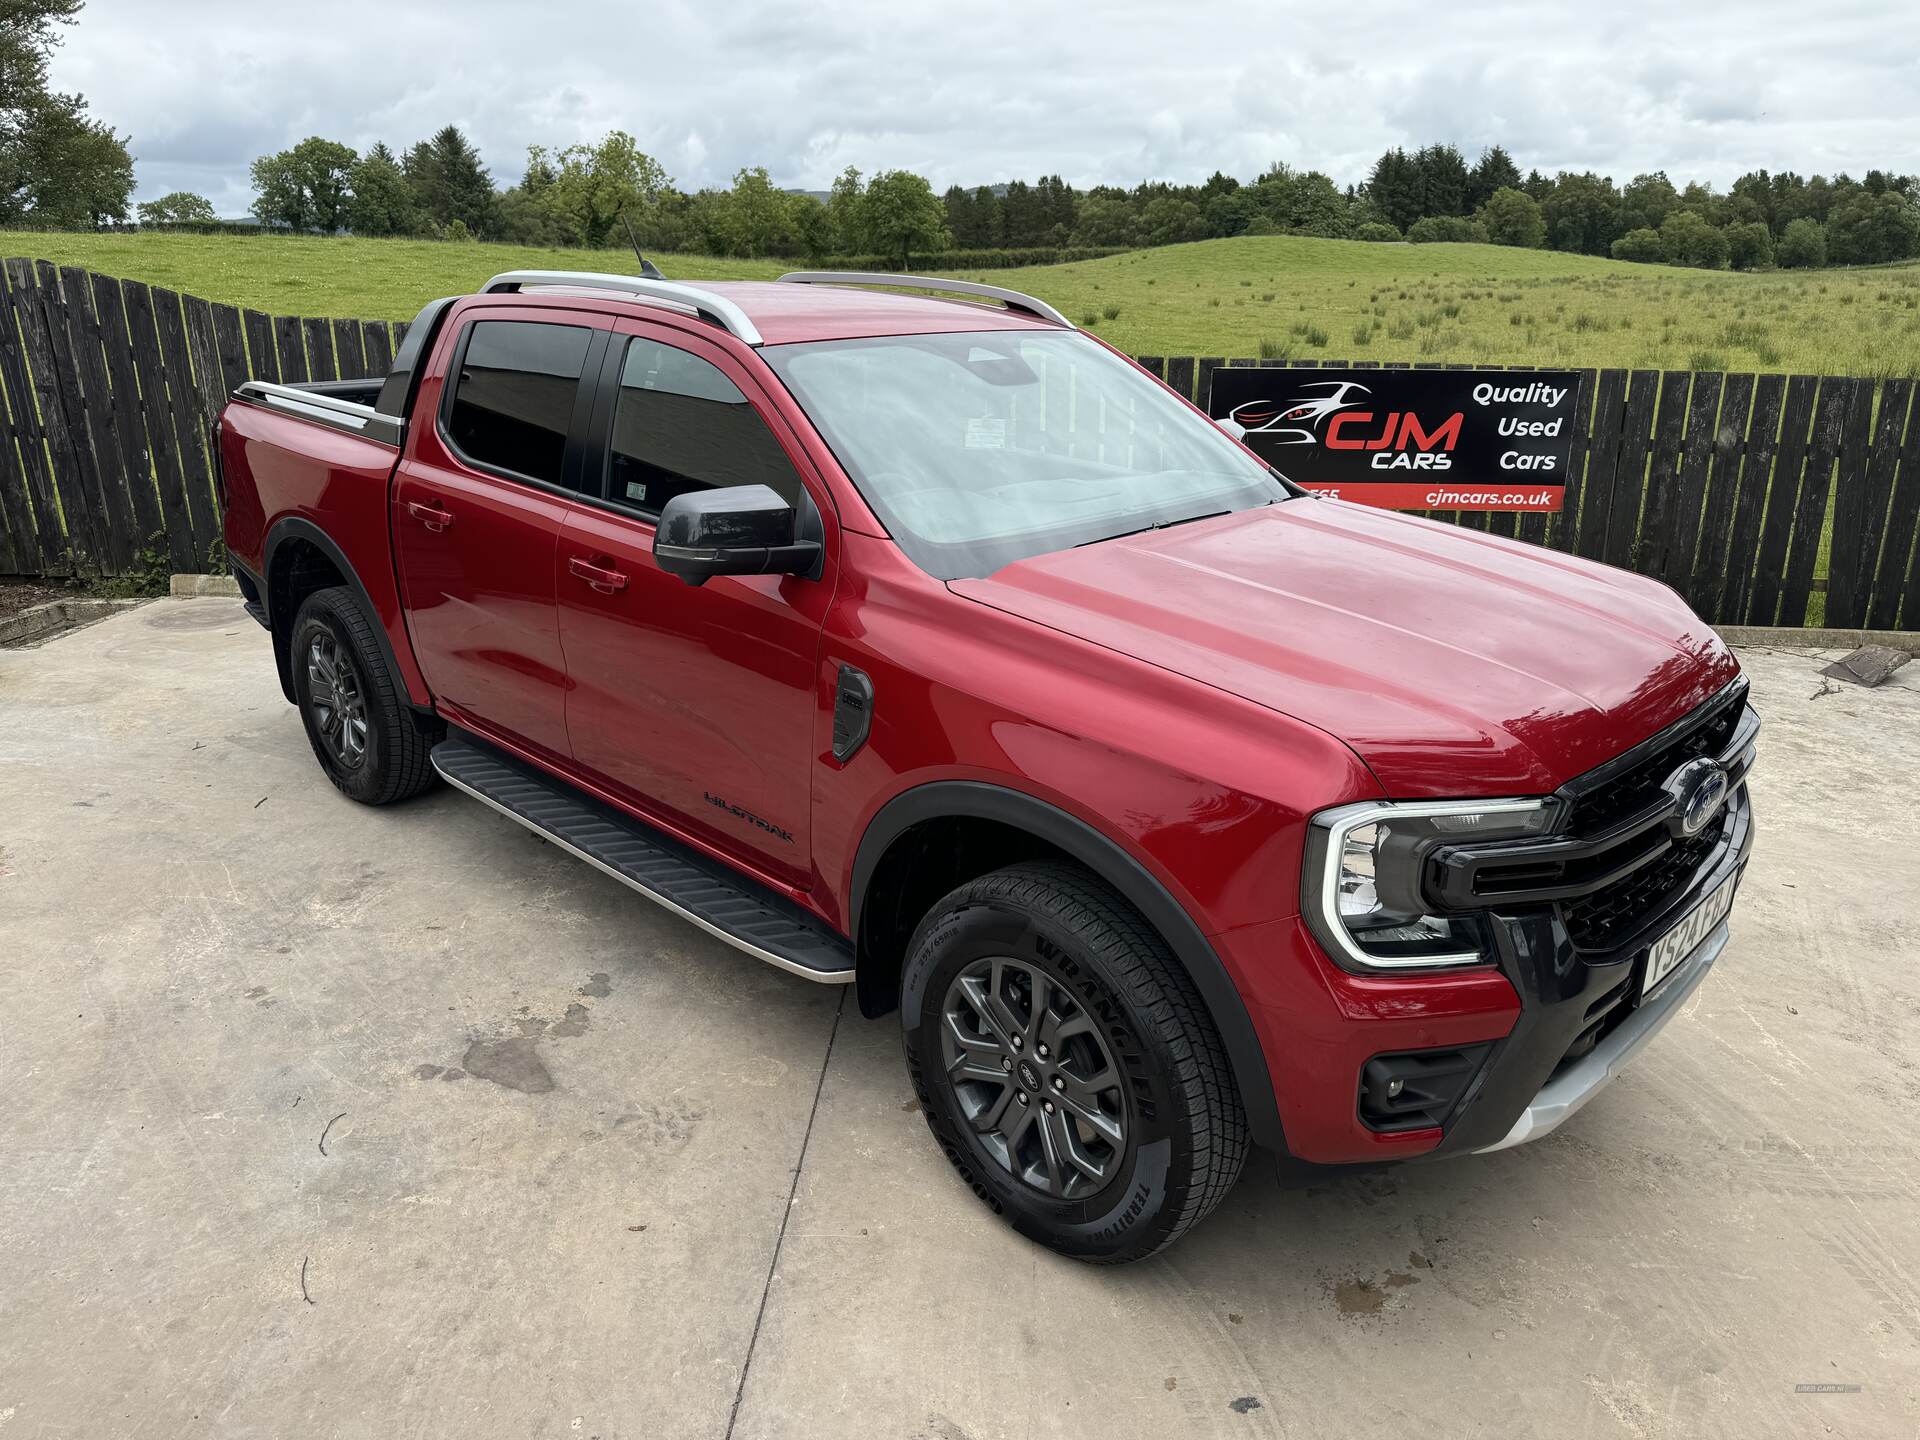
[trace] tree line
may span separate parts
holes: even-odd
[[[743,256],[879,255],[907,260],[911,253],[1106,250],[1245,235],[1288,234],[1380,241],[1472,241],[1710,268],[1800,267],[1897,261],[1920,253],[1920,178],[1871,169],[1863,179],[1754,170],[1723,193],[1697,181],[1677,188],[1663,171],[1637,175],[1623,186],[1594,172],[1525,173],[1502,146],[1488,147],[1471,165],[1452,144],[1386,151],[1362,184],[1342,187],[1324,173],[1277,163],[1247,184],[1219,171],[1197,186],[1157,181],[1077,190],[1056,175],[934,194],[923,177],[891,170],[866,180],[849,168],[824,196],[780,189],[764,168],[742,169],[731,186],[687,193],[625,132],[556,151],[532,146],[521,182],[499,192],[467,137],[450,126],[398,156],[381,144],[361,156],[341,143],[315,138],[255,162],[256,217],[272,226],[376,235],[454,235],[551,245],[601,246],[620,239],[623,218],[650,249]]]
[[[253,162],[254,216],[264,224],[296,230],[383,236],[420,235],[505,240],[523,244],[599,247],[623,242],[628,225],[643,246],[664,251],[753,256],[875,252],[900,257],[947,249],[951,242],[943,208],[924,178],[904,171],[887,171],[865,179],[849,168],[824,199],[779,188],[764,167],[740,170],[729,187],[688,193],[676,188],[662,166],[623,131],[614,131],[592,146],[531,147],[520,183],[498,191],[476,148],[456,126],[448,126],[398,155],[382,143],[362,155],[340,142],[314,137]]]
[[[519,182],[501,188],[463,131],[452,125],[397,152],[382,142],[365,151],[317,136],[253,161],[254,218],[271,227],[306,232],[497,239],[533,245],[601,247],[620,240],[629,224],[647,249],[740,256],[878,256],[907,265],[915,254],[980,265],[1046,251],[1051,257],[1242,235],[1286,234],[1382,241],[1476,241],[1709,268],[1877,264],[1920,255],[1920,177],[1873,169],[1860,178],[1753,170],[1723,193],[1697,181],[1678,188],[1663,171],[1637,175],[1623,185],[1594,172],[1523,173],[1503,146],[1487,147],[1472,164],[1450,143],[1383,152],[1362,184],[1341,186],[1323,172],[1276,163],[1248,183],[1218,171],[1199,185],[1156,181],[1078,190],[1057,175],[935,194],[925,178],[900,169],[865,177],[849,167],[824,195],[781,189],[763,166],[739,170],[730,186],[685,191],[625,131],[562,148],[530,147]],[[97,227],[127,221],[135,175],[127,139],[89,116],[84,98],[48,89],[47,61],[84,0],[0,0],[0,226]],[[138,206],[141,224],[187,226],[218,223],[206,197],[178,191]]]
[[[1758,170],[1740,176],[1725,193],[1696,181],[1678,189],[1663,170],[1637,175],[1623,186],[1596,172],[1561,172],[1550,178],[1534,170],[1522,178],[1507,152],[1492,146],[1472,168],[1451,145],[1433,145],[1412,153],[1397,148],[1384,153],[1357,192],[1383,222],[1410,240],[1470,240],[1706,268],[1791,268],[1882,263],[1920,255],[1920,177],[1872,169],[1861,179]]]

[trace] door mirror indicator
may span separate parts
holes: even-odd
[[[801,518],[794,508],[769,486],[756,484],[691,491],[672,497],[660,511],[652,552],[661,569],[696,587],[715,575],[816,574],[822,547],[817,538],[800,538]]]

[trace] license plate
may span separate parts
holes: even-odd
[[[1729,878],[1655,943],[1650,950],[1644,975],[1641,996],[1649,994],[1690,956],[1727,915],[1734,896],[1733,876]]]

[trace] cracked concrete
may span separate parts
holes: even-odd
[[[1731,1436],[1913,1434],[1920,1425],[1920,1152],[1910,1109],[1920,1062],[1920,877],[1912,780],[1920,757],[1920,665],[1871,690],[1821,688],[1826,651],[1743,651],[1767,725],[1755,788],[1760,837],[1727,955],[1684,1012],[1610,1091],[1549,1140],[1495,1156],[1283,1185],[1259,1157],[1220,1213],[1162,1259],[1114,1272],[1062,1262],[1010,1233],[950,1174],[910,1100],[893,1023],[838,1016],[842,996],[752,962],[474,803],[445,790],[382,813],[352,806],[323,782],[274,680],[265,637],[231,599],[162,600],[31,650],[0,656],[0,1435],[913,1437],[1510,1434]]]

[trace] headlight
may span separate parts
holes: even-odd
[[[1304,913],[1315,936],[1341,966],[1362,972],[1471,965],[1492,958],[1490,939],[1479,916],[1427,914],[1420,876],[1429,852],[1448,841],[1510,839],[1542,832],[1551,818],[1546,801],[1517,799],[1451,802],[1371,802],[1339,807],[1315,815],[1309,827],[1302,895]]]

